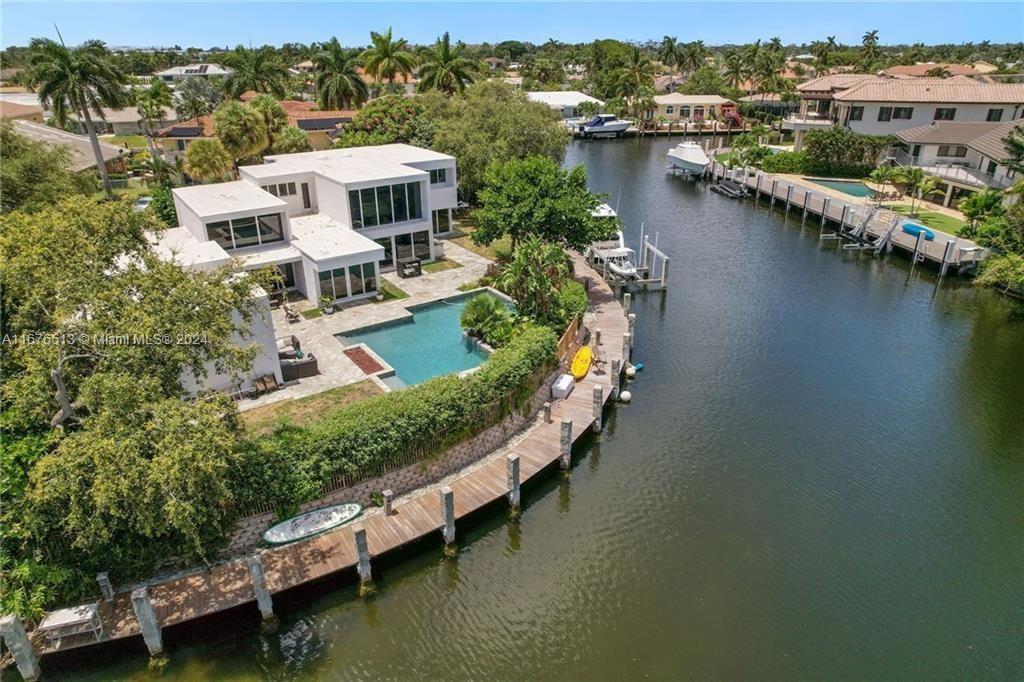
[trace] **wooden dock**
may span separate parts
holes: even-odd
[[[309,539],[258,552],[264,583],[269,593],[278,593],[357,565],[360,559],[355,529],[363,529],[370,560],[442,530],[446,523],[440,491],[446,485],[453,492],[455,521],[510,494],[508,455],[518,456],[519,480],[524,482],[563,457],[563,422],[571,422],[572,443],[594,427],[596,386],[601,388],[601,409],[619,383],[610,370],[614,362],[622,370],[628,360],[629,323],[623,308],[606,282],[588,266],[582,257],[573,255],[577,276],[588,284],[590,307],[602,340],[596,352],[606,360],[604,369],[593,369],[564,400],[552,401],[549,420],[543,412],[533,429],[513,445],[502,448],[461,473],[395,501],[390,516],[375,508],[357,521]],[[98,642],[92,636],[64,641],[60,651],[144,634],[133,600],[147,596],[155,615],[157,643],[162,629],[258,600],[248,556],[169,580],[147,584],[116,593],[111,601],[99,602],[103,633]],[[29,634],[34,650],[43,654],[55,651],[43,637]],[[152,654],[157,652],[146,638]]]
[[[822,228],[822,238],[831,238],[851,242],[844,248],[888,253],[897,248],[909,253],[916,262],[929,262],[938,267],[943,276],[951,266],[962,272],[974,267],[988,255],[988,251],[970,240],[929,228],[935,238],[929,242],[923,235],[915,236],[902,231],[903,216],[882,206],[842,199],[786,177],[780,177],[747,167],[727,167],[713,160],[707,174],[714,180],[727,179],[742,185],[757,199],[767,199],[773,207],[778,204],[801,213],[803,219],[817,220]],[[825,228],[833,226],[836,232],[826,233]]]

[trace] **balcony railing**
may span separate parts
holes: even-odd
[[[948,180],[955,181],[974,186],[998,189],[1005,189],[1013,182],[1005,177],[998,177],[990,173],[961,164],[937,162],[928,164],[922,164],[919,157],[911,155],[908,151],[897,148],[891,148],[885,157],[901,166],[912,166],[921,168],[924,172]]]

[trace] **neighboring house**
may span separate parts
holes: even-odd
[[[121,109],[111,109],[105,107],[101,109],[103,116],[98,116],[92,113],[91,118],[98,133],[102,134],[131,135],[144,133],[142,118],[135,107],[128,107]],[[164,127],[177,121],[177,115],[173,107],[165,107],[161,117],[154,122],[154,128]],[[68,116],[75,124],[76,132],[85,133],[85,126],[76,113]]]
[[[654,77],[654,88],[657,93],[674,93],[680,86],[686,82],[687,78],[677,75],[662,75]]]
[[[32,121],[17,119],[13,121],[16,132],[36,141],[42,142],[52,146],[65,147],[70,153],[69,171],[80,172],[96,168],[97,164],[89,138],[84,135],[79,135]],[[123,172],[125,167],[123,155],[127,150],[100,142],[100,149],[108,172]]]
[[[717,120],[731,112],[735,112],[737,105],[731,100],[715,95],[686,95],[677,93],[654,96],[655,108],[646,112],[645,120],[655,120],[664,119],[670,122],[692,122]]]
[[[532,101],[546,105],[554,111],[558,112],[563,119],[577,118],[581,115],[579,111],[579,106],[584,103],[590,103],[595,105],[601,110],[604,106],[604,102],[578,91],[530,91],[525,94]]]
[[[311,301],[347,302],[374,296],[380,287],[380,272],[395,267],[397,261],[414,257],[426,262],[435,259],[433,234],[440,227],[450,231],[452,210],[456,204],[456,166],[454,157],[403,144],[395,144],[265,157],[264,164],[240,167],[238,181],[178,188],[171,190],[180,225],[152,236],[157,254],[191,268],[212,269],[236,257],[247,271],[272,265],[280,270],[286,290],[297,292]],[[253,331],[264,351],[249,379],[272,372],[281,379],[275,351],[273,323],[267,314]],[[216,375],[204,382],[204,388],[223,389],[232,385],[231,377]]]
[[[981,73],[969,65],[950,63],[921,62],[911,65],[899,65],[887,68],[882,73],[887,76],[902,77],[941,77],[940,73],[944,73],[950,76],[962,76],[973,77],[980,76]]]
[[[29,105],[0,100],[0,119],[11,120],[23,120],[41,124],[44,123],[44,112],[43,108],[37,105]]]
[[[14,78],[24,71],[22,68],[10,67],[6,68],[0,69],[0,86],[5,86]]]
[[[495,72],[504,69],[506,63],[503,59],[495,57],[489,57],[482,60],[487,64],[488,68],[491,72]]]
[[[315,103],[296,100],[282,100],[278,101],[286,111],[288,124],[297,127],[306,133],[312,148],[316,150],[329,148],[332,143],[332,136],[338,132],[344,124],[349,123],[358,112],[354,110],[338,110],[312,111]],[[184,155],[189,144],[196,139],[216,137],[212,114],[182,121],[156,131],[154,135],[165,157],[172,159]]]
[[[386,79],[379,81],[366,73],[362,66],[355,69],[363,81],[371,90],[381,90],[389,85]],[[414,76],[401,74],[396,76],[394,80],[395,84],[402,86],[406,94],[414,94],[415,88],[419,81]]]
[[[983,74],[989,74],[998,71],[1000,67],[985,61],[977,61],[971,65],[976,72]]]
[[[901,165],[921,167],[925,172],[938,178],[945,193],[942,205],[953,207],[966,196],[987,188],[1003,190],[1013,184],[1018,177],[1005,163],[1010,153],[1003,141],[1016,126],[1024,126],[1024,119],[998,123],[937,121],[926,125],[899,131],[896,135],[907,149],[891,149],[888,158]]]
[[[897,78],[873,76],[865,74],[832,74],[796,86],[802,100],[799,113],[784,120],[783,127],[795,133],[794,147],[801,149],[804,132],[839,124],[861,134],[889,135],[935,121],[980,122],[1000,122],[1019,118],[1024,110],[1024,84],[987,83],[961,76],[949,78]]]
[[[184,79],[195,77],[207,78],[212,77],[226,77],[232,73],[232,69],[220,65],[212,64],[192,64],[181,66],[177,66],[154,73],[153,77],[168,83],[174,83]]]
[[[294,70],[300,73],[305,74],[312,74],[315,70],[315,66],[312,60],[304,60],[293,67]]]
[[[767,111],[775,115],[784,115],[796,111],[799,107],[798,101],[784,99],[782,95],[778,93],[760,93],[746,96],[739,98],[739,102],[745,105],[761,110]]]

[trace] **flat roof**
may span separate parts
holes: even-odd
[[[292,240],[291,244],[312,260],[319,262],[339,257],[364,254],[373,256],[378,260],[382,259],[385,251],[381,245],[334,220],[325,214],[315,214],[291,218]]]
[[[214,241],[199,241],[186,227],[176,227],[163,230],[158,233],[148,233],[147,236],[153,247],[154,252],[162,259],[176,262],[184,266],[205,269],[210,269],[226,263],[230,258],[226,251]]]
[[[555,107],[560,108],[568,106],[577,106],[582,103],[587,102],[603,106],[604,102],[579,91],[530,91],[525,94],[530,100],[548,105],[550,107]]]
[[[74,172],[96,167],[96,161],[89,138],[84,135],[79,135],[56,128],[20,119],[14,119],[13,122],[16,132],[32,139],[53,146],[65,147],[70,153],[70,160],[69,169]],[[101,155],[105,161],[110,161],[121,156],[124,149],[100,142]]]
[[[712,105],[733,104],[732,100],[715,95],[688,95],[677,93],[669,93],[671,94],[658,95],[654,97],[654,101],[658,104],[699,105]]]
[[[415,177],[425,172],[408,164],[442,161],[454,162],[455,157],[406,144],[386,145],[325,150],[282,155],[266,156],[264,164],[240,167],[240,171],[256,180],[305,173],[314,173],[343,184]]]
[[[251,183],[242,180],[206,185],[198,185],[172,189],[173,194],[180,199],[200,217],[212,217],[242,211],[254,211],[265,210],[282,211],[287,208],[287,203]]]

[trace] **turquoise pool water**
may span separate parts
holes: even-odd
[[[868,186],[861,182],[857,181],[831,180],[812,178],[804,178],[804,179],[816,184],[856,197],[871,197],[874,193]]]
[[[341,341],[347,345],[364,343],[395,369],[395,376],[384,381],[393,388],[414,385],[436,376],[467,370],[476,367],[486,359],[488,353],[472,340],[462,334],[460,319],[462,310],[469,299],[477,295],[494,295],[482,293],[464,295],[409,308],[412,318],[358,330],[341,335]]]

